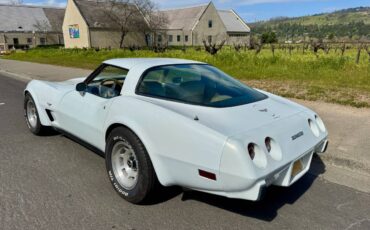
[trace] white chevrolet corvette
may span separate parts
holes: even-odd
[[[252,200],[258,200],[266,187],[270,185],[289,186],[303,176],[309,169],[313,154],[325,152],[328,143],[327,138],[328,134],[323,122],[315,112],[288,100],[263,91],[250,88],[210,65],[194,61],[175,59],[115,59],[106,61],[85,79],[74,79],[62,82],[52,82],[33,80],[26,86],[24,107],[26,120],[29,128],[36,136],[51,127],[71,135],[105,153],[106,165],[109,178],[115,190],[124,198],[133,203],[139,203],[149,196],[157,183],[167,186],[175,185],[228,197]]]

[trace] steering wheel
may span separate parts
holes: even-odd
[[[115,96],[116,92],[115,92],[116,90],[115,89],[118,84],[118,80],[114,78],[108,78],[103,80],[102,80],[99,85],[99,92],[100,96],[107,97],[111,97]],[[114,84],[110,87],[106,87],[104,84],[105,82],[109,82],[107,81],[112,81],[113,83]],[[107,90],[103,90],[106,92],[103,92],[102,87],[103,86],[109,89]],[[107,95],[102,95],[105,94]]]

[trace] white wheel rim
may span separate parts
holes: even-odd
[[[137,184],[139,171],[139,167],[136,155],[131,145],[125,140],[122,140],[114,144],[112,151],[111,161],[114,174],[119,184],[124,188],[128,190],[132,189]]]
[[[31,127],[34,128],[37,126],[37,113],[35,105],[33,101],[31,100],[30,99],[27,103],[26,108],[26,113],[28,122]]]

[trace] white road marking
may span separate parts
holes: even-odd
[[[2,105],[5,105],[5,103],[0,103],[0,107]]]

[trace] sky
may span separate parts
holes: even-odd
[[[282,16],[294,17],[326,12],[332,12],[337,10],[362,6],[370,6],[370,0],[212,0],[218,9],[234,9],[246,22],[254,22]],[[203,4],[207,4],[209,0],[152,0],[162,9],[182,7]],[[61,7],[65,6],[67,0],[23,0],[23,4],[56,6]],[[0,4],[2,4],[16,1],[18,0],[0,0]]]

